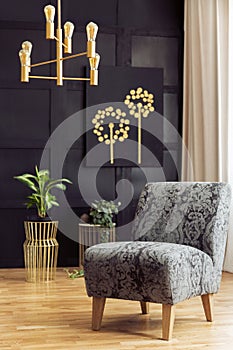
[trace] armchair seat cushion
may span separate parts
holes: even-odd
[[[178,244],[163,242],[153,242],[134,241],[130,242],[122,242],[98,244],[87,249],[85,253],[85,279],[88,296],[116,298],[131,300],[144,301],[166,304],[175,304],[191,297],[208,293],[216,293],[218,288],[218,284],[213,277],[213,263],[211,257],[204,252],[194,247]]]

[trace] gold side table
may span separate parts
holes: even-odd
[[[84,223],[80,223],[79,226],[78,236],[79,248],[79,258],[78,265],[80,268],[83,264],[83,261],[85,249],[91,246],[96,244],[110,242],[114,242],[115,240],[115,225],[111,228],[102,227],[99,225],[88,224]]]
[[[26,281],[31,282],[47,282],[55,279],[56,275],[57,260],[58,254],[58,243],[56,239],[56,235],[57,231],[58,223],[57,221],[47,221],[43,222],[35,221],[24,221],[26,239],[23,245],[24,251],[24,255],[26,275]]]

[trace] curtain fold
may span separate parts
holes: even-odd
[[[233,155],[233,108],[233,99],[232,88],[233,82],[232,69],[230,64],[233,60],[232,49],[233,31],[230,19],[232,15],[233,0],[185,0],[185,14],[184,29],[185,33],[184,50],[184,88],[183,111],[183,141],[191,159],[191,166],[184,151],[182,157],[182,181],[223,181],[230,182],[233,186],[233,163],[231,159]],[[230,228],[228,238],[224,269],[233,273],[233,208],[230,217]]]
[[[224,268],[226,271],[233,272],[233,69],[232,65],[233,59],[233,25],[232,21],[233,15],[233,0],[228,0],[228,11],[229,31],[229,35],[227,45],[228,62],[227,83],[227,104],[228,126],[228,136],[226,142],[222,142],[226,145],[228,152],[227,165],[224,169],[227,173],[227,180],[231,183],[232,193],[231,209],[230,220],[230,226],[227,244],[225,257]]]

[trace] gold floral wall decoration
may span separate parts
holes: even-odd
[[[146,119],[149,115],[149,113],[154,111],[155,109],[153,105],[154,101],[154,95],[141,87],[136,88],[138,89],[134,89],[130,90],[129,94],[125,97],[124,103],[126,104],[129,109],[129,113],[137,119],[138,119],[138,163],[141,164],[141,156],[142,130],[142,117]]]
[[[98,111],[92,120],[92,124],[94,124],[93,132],[97,137],[99,142],[103,142],[110,147],[110,164],[114,164],[114,145],[117,141],[122,142],[128,138],[128,133],[130,129],[130,121],[127,117],[126,113],[119,108],[114,109],[111,105],[103,110],[98,110]],[[109,123],[104,123],[105,118],[109,118]]]

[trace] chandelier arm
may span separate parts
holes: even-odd
[[[85,56],[87,53],[88,52],[84,52],[80,53],[68,56],[62,58],[61,60],[66,60],[81,56]]]
[[[57,79],[57,77],[43,76],[29,76],[29,78],[36,79],[45,79],[52,80],[50,79],[55,80]]]
[[[45,61],[29,65],[28,67],[35,67],[44,65],[57,62],[57,59],[52,60],[46,61]],[[63,57],[60,59],[61,61],[70,59],[81,56],[85,56],[87,53],[88,52],[84,52],[76,54],[70,56],[64,57]]]
[[[45,61],[29,65],[28,67],[33,67],[40,66],[48,64],[57,62],[57,59],[55,59],[53,60]]]
[[[61,45],[66,48],[68,48],[68,46],[62,42]],[[59,39],[55,36],[52,38],[57,41],[58,43],[59,41]]]
[[[62,42],[63,43],[61,43],[64,48],[68,48],[68,46]]]
[[[84,81],[90,81],[90,78],[79,78],[67,77],[63,77],[63,80],[69,80]]]
[[[49,80],[51,79],[56,80],[57,78],[58,77],[42,76],[29,76],[29,78],[36,79],[45,79]],[[82,81],[90,81],[90,78],[79,78],[67,77],[63,77],[63,80],[67,80]]]

